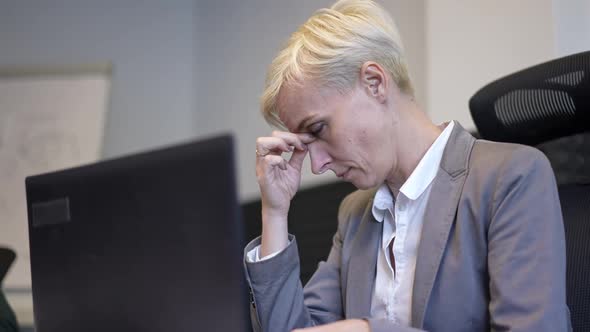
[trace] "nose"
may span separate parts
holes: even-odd
[[[314,141],[308,145],[311,163],[311,168],[313,173],[317,175],[325,172],[328,168],[329,164],[332,160],[329,154],[326,149],[322,146],[320,141]]]

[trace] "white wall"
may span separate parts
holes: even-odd
[[[555,49],[556,55],[563,56],[590,50],[590,0],[553,0],[554,27],[555,29]]]
[[[496,79],[529,66],[552,59],[554,55],[554,41],[552,7],[551,0],[521,0],[517,1],[505,0],[426,0],[427,70],[428,112],[436,123],[452,119],[458,120],[467,129],[475,128],[468,111],[468,100],[479,88]]]
[[[195,135],[196,117],[194,106],[193,58],[194,44],[193,15],[193,0],[81,0],[63,0],[47,1],[25,0],[14,1],[0,0],[0,67],[8,66],[89,64],[111,62],[113,66],[111,105],[106,121],[104,140],[104,155],[108,157],[179,141]]]
[[[238,148],[240,197],[245,200],[258,198],[258,188],[255,177],[255,143],[256,137],[269,134],[271,130],[260,115],[258,98],[262,91],[267,66],[291,33],[311,15],[315,10],[332,4],[333,0],[255,0],[243,1],[227,0],[207,1],[197,1],[196,16],[196,37],[198,48],[196,59],[197,108],[199,115],[198,130],[199,134],[205,136],[222,131],[233,132],[237,138]],[[382,1],[398,22],[399,28],[405,43],[419,99],[425,99],[425,72],[424,68],[425,54],[424,2],[413,0]],[[320,176],[312,175],[307,161],[302,183],[304,187],[336,179],[331,173]]]

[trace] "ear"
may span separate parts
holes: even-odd
[[[387,95],[388,86],[389,84],[388,77],[380,64],[370,61],[364,63],[361,67],[360,74],[360,80],[361,86],[366,92],[369,96],[374,97],[381,103],[385,103]]]

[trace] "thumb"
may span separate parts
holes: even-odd
[[[307,149],[303,150],[303,151],[296,149],[295,149],[289,161],[289,165],[293,167],[299,171],[301,171],[303,162],[307,154]]]

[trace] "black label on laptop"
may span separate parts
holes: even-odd
[[[67,197],[44,202],[33,203],[31,207],[32,213],[32,223],[33,227],[66,223],[71,221],[70,215],[69,198]]]

